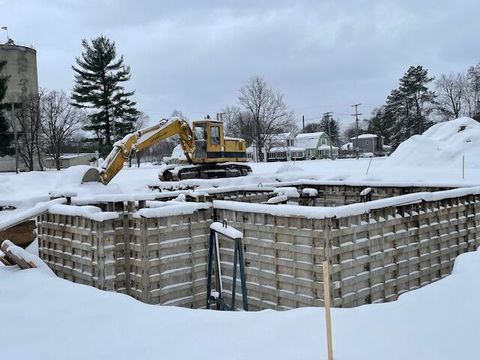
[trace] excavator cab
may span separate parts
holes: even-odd
[[[204,120],[200,121],[193,122],[193,129],[195,145],[195,149],[193,159],[193,163],[211,163],[224,162],[225,155],[229,156],[225,151],[225,140],[222,122],[209,120]]]

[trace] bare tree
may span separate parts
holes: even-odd
[[[457,118],[463,114],[463,107],[465,100],[465,91],[467,84],[465,75],[460,73],[454,74],[452,73],[447,75],[443,74],[440,77],[435,83],[436,87],[437,98],[436,100],[438,112],[447,120]]]
[[[40,129],[39,99],[41,98],[42,94],[23,95],[20,100],[20,108],[15,112],[16,124],[13,124],[9,119],[10,126],[17,129],[18,136],[16,145],[20,156],[28,169],[33,172],[35,165],[35,159],[37,159],[40,169],[43,170],[43,165],[41,159],[41,153],[39,145]]]
[[[263,162],[263,154],[262,150],[270,137],[276,134],[287,131],[294,126],[293,119],[293,113],[289,111],[283,99],[283,95],[269,87],[263,78],[254,75],[240,90],[239,102],[244,111],[240,113],[239,119],[241,127],[250,126],[252,142],[256,147],[257,155],[259,160]]]
[[[470,117],[477,119],[477,121],[480,121],[480,63],[470,67],[467,72],[466,77],[466,82],[464,92],[464,98],[466,106],[467,114]]]
[[[303,131],[305,133],[313,133],[323,131],[320,122],[314,122],[306,125]]]
[[[54,160],[56,168],[59,171],[62,165],[60,160],[63,148],[67,142],[71,140],[76,131],[78,131],[85,122],[86,118],[85,112],[80,109],[73,106],[69,103],[69,98],[64,91],[59,91],[54,90],[50,91],[46,91],[42,97],[40,102],[41,118],[41,125],[42,133],[45,138],[47,148]]]
[[[238,106],[229,106],[222,110],[225,129],[225,133],[230,136],[244,138],[249,146],[251,144],[254,142],[254,135],[252,117],[250,114],[243,110]]]

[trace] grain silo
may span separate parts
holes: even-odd
[[[6,43],[0,45],[0,61],[7,61],[7,65],[3,68],[2,75],[10,76],[6,95],[4,102],[9,103],[17,103],[21,102],[21,98],[25,96],[34,95],[38,94],[38,79],[37,68],[36,51],[33,47],[15,44],[13,40],[9,39]]]
[[[6,65],[2,69],[1,75],[10,77],[7,83],[7,91],[3,103],[7,103],[7,116],[10,121],[10,125],[14,134],[15,154],[14,158],[7,156],[0,158],[0,171],[18,171],[25,167],[20,163],[18,149],[17,134],[22,131],[22,127],[15,114],[22,108],[24,100],[37,96],[39,92],[38,85],[36,50],[31,46],[20,45],[15,43],[11,38],[5,43],[0,45],[0,61],[7,61]]]

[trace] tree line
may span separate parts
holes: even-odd
[[[29,170],[33,170],[37,161],[40,171],[44,168],[42,155],[47,154],[53,158],[56,168],[60,169],[60,159],[63,152],[73,147],[98,151],[103,157],[110,151],[114,142],[136,129],[137,123],[141,124],[145,116],[136,109],[136,103],[132,99],[135,91],[126,91],[123,84],[130,79],[130,67],[125,65],[123,55],[118,58],[115,43],[104,36],[100,36],[89,41],[82,40],[83,51],[72,68],[74,72],[74,87],[70,95],[63,91],[42,89],[36,94],[24,94],[16,102],[11,110],[11,104],[5,104],[4,100],[8,87],[8,76],[0,77],[0,129],[1,135],[0,156],[13,155],[16,148],[20,158]],[[6,65],[5,61],[0,63],[0,72]],[[15,140],[13,129],[16,129],[17,136]]]
[[[39,163],[39,168],[43,169],[42,154],[48,154],[54,159],[56,167],[60,169],[60,157],[64,151],[81,145],[82,149],[98,150],[102,157],[109,153],[115,141],[144,125],[146,117],[137,107],[133,98],[135,90],[127,91],[125,86],[131,77],[130,67],[125,64],[123,55],[118,56],[115,42],[104,36],[100,36],[88,41],[82,40],[82,54],[76,58],[72,68],[74,75],[74,85],[70,95],[62,91],[41,89],[38,95],[25,95],[14,107],[15,119],[11,118],[9,104],[3,103],[8,85],[8,76],[0,77],[0,156],[13,154],[15,146],[27,168],[33,171],[35,158]],[[436,80],[421,66],[411,66],[399,80],[398,87],[392,90],[383,105],[375,109],[370,117],[360,123],[360,133],[368,132],[383,136],[386,143],[395,147],[411,136],[422,133],[435,122],[448,120],[461,116],[469,116],[480,121],[480,63],[469,68],[465,73],[443,74]],[[244,138],[248,145],[253,145],[260,160],[263,156],[262,150],[272,146],[272,138],[281,133],[312,132],[322,131],[330,135],[333,145],[338,146],[355,136],[356,124],[350,124],[342,133],[338,120],[327,115],[299,130],[294,113],[287,105],[282,93],[273,89],[261,76],[253,76],[240,88],[237,103],[224,108],[221,113],[227,135]],[[151,157],[174,146],[170,141],[166,146],[158,145],[147,152]],[[18,136],[15,140],[12,131],[15,122]],[[172,116],[184,116],[181,112],[175,111]],[[0,73],[6,63],[0,61]]]
[[[463,116],[468,116],[480,122],[480,63],[470,67],[463,73],[442,74],[436,79],[428,75],[428,70],[421,66],[411,66],[399,80],[398,87],[392,90],[386,100],[385,104],[373,110],[372,115],[360,124],[360,133],[367,132],[383,136],[386,143],[395,148],[401,143],[413,135],[420,134],[437,122],[447,121]],[[355,136],[355,124],[351,124],[344,132],[346,138]]]

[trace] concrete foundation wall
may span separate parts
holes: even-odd
[[[331,266],[331,290],[333,306],[348,307],[395,300],[402,293],[428,284],[450,274],[456,256],[467,251],[474,251],[480,243],[480,195],[467,189],[460,195],[455,189],[451,195],[433,196],[431,200],[414,200],[410,195],[407,203],[401,198],[389,200],[383,207],[355,206],[357,213],[339,212],[334,217],[311,218],[275,213],[280,205],[259,205],[242,203],[247,207],[252,207],[252,211],[239,210],[236,202],[222,202],[237,208],[232,209],[216,201],[212,207],[174,215],[140,216],[139,208],[144,206],[145,202],[114,202],[101,205],[104,211],[113,211],[119,214],[118,219],[99,221],[90,220],[83,217],[52,214],[43,215],[38,222],[41,256],[60,277],[104,289],[125,293],[150,304],[164,304],[197,308],[205,306],[207,246],[211,218],[226,219],[229,224],[243,232],[246,276],[250,309],[283,309],[323,305],[323,283],[322,262],[327,259]],[[230,302],[232,280],[233,243],[219,237],[220,256],[225,299]],[[237,287],[237,304],[241,304],[241,289]],[[319,209],[301,206],[309,213]]]

